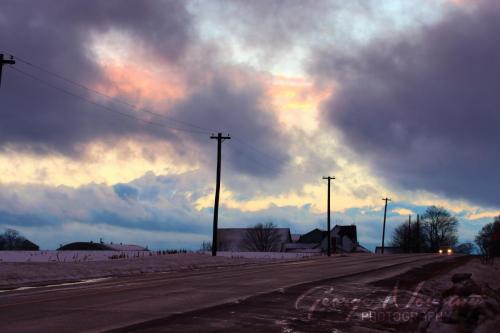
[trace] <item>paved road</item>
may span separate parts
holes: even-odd
[[[232,302],[251,296],[268,293],[275,290],[309,282],[371,272],[370,275],[382,276],[430,262],[450,260],[450,257],[425,254],[415,255],[385,255],[360,254],[356,255],[325,257],[293,262],[213,268],[185,273],[159,273],[129,277],[113,278],[95,283],[5,292],[0,295],[0,323],[11,332],[100,332],[172,315]]]

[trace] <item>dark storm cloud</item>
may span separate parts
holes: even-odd
[[[8,1],[3,3],[0,15],[0,30],[1,52],[11,53],[47,69],[88,85],[106,82],[89,49],[91,34],[101,34],[115,30],[132,37],[137,49],[147,52],[172,63],[180,61],[192,39],[190,16],[181,1],[48,1]],[[42,153],[52,151],[75,156],[78,152],[77,145],[97,139],[107,139],[136,134],[145,134],[163,137],[169,136],[164,129],[147,125],[109,112],[87,102],[33,81],[10,68],[5,68],[3,84],[0,93],[0,113],[2,120],[0,127],[0,139],[3,147],[12,144]],[[86,90],[81,91],[63,82],[51,80],[50,74],[35,71],[19,62],[16,66],[86,98],[93,99]],[[124,105],[111,107],[120,110]],[[109,101],[103,101],[106,105],[111,106]]]
[[[211,84],[205,85],[191,95],[189,99],[176,106],[174,115],[202,125],[207,128],[222,131],[224,135],[229,133],[232,137],[231,141],[224,145],[224,154],[228,157],[228,161],[235,170],[251,174],[263,176],[272,176],[278,174],[288,159],[287,148],[288,141],[279,129],[277,120],[275,115],[267,104],[260,84],[249,76],[245,78],[243,82],[237,82],[223,74],[215,78]],[[193,137],[208,155],[214,156],[215,141],[207,138],[207,137]]]
[[[198,54],[204,47],[196,35],[194,23],[183,1],[38,1],[15,1],[6,3],[0,15],[0,36],[2,51],[9,52],[49,70],[90,86],[96,83],[106,84],[106,79],[98,65],[91,57],[90,45],[91,35],[117,31],[131,37],[139,52],[137,61],[150,61],[139,55],[150,54],[185,72],[194,93],[173,107],[169,116],[207,128],[228,131],[241,139],[247,140],[272,157],[261,166],[252,161],[264,157],[244,145],[239,148],[243,153],[232,150],[226,154],[235,170],[258,175],[272,175],[277,173],[286,160],[283,137],[276,128],[280,125],[263,104],[265,92],[256,78],[257,74],[252,72],[244,76],[243,88],[236,88],[230,74],[218,66],[217,55]],[[181,133],[135,120],[108,110],[134,113],[114,100],[97,99],[107,110],[83,99],[96,100],[97,96],[19,62],[14,68],[5,68],[3,85],[0,91],[0,114],[3,120],[0,125],[0,141],[3,148],[12,146],[42,154],[57,152],[74,157],[81,156],[86,143],[98,141],[113,143],[123,137],[160,138],[176,143],[174,148],[181,156],[189,150],[201,152],[201,157],[212,158],[214,142],[208,138],[209,132],[190,141],[181,140]],[[15,68],[27,71],[84,98],[78,98],[31,79],[16,71]],[[136,116],[174,127],[194,129],[143,113]],[[218,77],[210,83],[199,84],[207,74]],[[195,142],[194,148],[184,144]],[[128,96],[119,96],[123,101]]]
[[[341,130],[347,143],[361,155],[372,162],[376,170],[387,179],[408,189],[423,189],[444,194],[450,197],[468,199],[474,202],[498,207],[500,192],[500,180],[498,176],[500,131],[500,94],[498,90],[500,86],[500,4],[492,1],[481,1],[475,10],[457,9],[439,23],[406,35],[374,42],[366,48],[350,54],[342,54],[332,49],[318,53],[313,70],[318,78],[338,80],[340,88],[329,101],[323,105],[326,117],[331,124]]]

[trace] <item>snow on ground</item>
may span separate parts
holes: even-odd
[[[101,251],[0,251],[0,263],[5,262],[78,262],[101,261],[116,259],[134,259],[162,255],[161,252],[153,251],[121,250],[123,251]],[[268,252],[232,252],[218,251],[217,255],[222,257],[235,258],[264,259],[297,259],[320,255],[316,252],[302,253]],[[205,255],[210,255],[212,252],[204,252]]]
[[[267,259],[298,259],[315,256],[321,255],[321,253],[313,252],[296,253],[284,252],[230,252],[220,251],[216,253],[218,256],[234,258],[244,258]],[[209,254],[209,252],[205,252],[205,254]]]
[[[109,260],[113,258],[137,258],[152,255],[156,255],[156,252],[140,251],[115,251],[109,250],[111,251],[0,251],[0,263],[3,262],[77,262],[98,261]]]
[[[0,290],[16,287],[55,283],[114,276],[122,276],[156,272],[169,272],[193,270],[214,267],[260,263],[278,261],[299,260],[306,257],[299,254],[282,254],[285,256],[278,256],[279,253],[273,254],[263,254],[246,257],[241,253],[229,253],[219,252],[217,257],[201,253],[191,253],[159,255],[155,252],[136,251],[6,251],[0,251]],[[129,256],[124,258],[111,260],[112,255],[116,256],[121,253]]]

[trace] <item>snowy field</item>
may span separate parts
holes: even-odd
[[[138,258],[156,255],[156,252],[140,251],[57,251],[0,251],[0,263],[3,262],[78,262],[99,261],[122,258],[127,259]]]
[[[242,265],[280,261],[292,261],[305,259],[312,254],[261,253],[241,252],[219,252],[217,257],[202,253],[169,254],[159,255],[153,252],[129,251],[0,251],[0,290],[16,287],[60,283],[107,277],[135,275],[140,274],[158,272],[176,272],[189,271],[207,268],[226,267],[234,265]],[[121,253],[125,258],[111,260],[112,255],[117,256]]]
[[[57,251],[0,251],[0,262],[53,262],[86,262],[101,261],[121,259],[135,259],[163,255],[159,254],[155,251],[68,251]],[[296,253],[274,252],[228,252],[220,251],[216,254],[221,257],[234,258],[263,259],[280,259],[291,260],[320,255],[317,253]],[[211,255],[211,252],[204,252],[205,255]]]
[[[312,252],[297,253],[279,252],[226,252],[220,251],[216,254],[221,257],[238,258],[243,258],[266,259],[283,259],[288,260],[299,259],[309,257],[318,256],[322,253]],[[210,254],[210,252],[205,252],[206,255]]]

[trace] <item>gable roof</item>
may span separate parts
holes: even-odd
[[[353,242],[357,242],[357,230],[355,225],[336,225],[332,230],[333,232],[341,237],[346,236],[350,238]]]
[[[317,228],[299,237],[298,243],[319,243],[326,237],[327,233],[327,231],[321,230]]]

